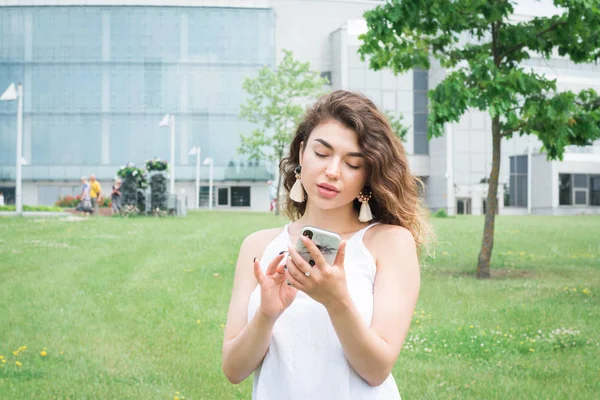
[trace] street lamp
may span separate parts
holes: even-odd
[[[166,114],[163,118],[159,124],[159,127],[163,127],[170,126],[170,161],[171,165],[170,169],[170,192],[173,196],[175,193],[175,118],[173,114]]]
[[[23,91],[22,84],[19,83],[15,89],[15,83],[11,83],[4,93],[0,97],[0,101],[8,101],[17,100],[18,107],[17,110],[17,132],[16,155],[16,177],[15,200],[16,211],[17,215],[22,215],[22,175],[21,166],[23,165],[22,148],[23,124]]]
[[[204,160],[203,165],[209,165],[209,210],[212,210],[213,202],[213,160],[210,156]]]
[[[196,171],[195,196],[195,208],[199,210],[199,205],[200,183],[200,168],[201,150],[199,146],[194,146],[189,152],[189,156],[196,155]]]

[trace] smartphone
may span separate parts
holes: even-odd
[[[306,226],[302,228],[301,235],[306,237],[312,240],[323,255],[327,262],[332,266],[334,262],[341,242],[341,236],[336,233],[311,226]],[[310,254],[300,239],[298,239],[295,249],[311,266],[316,265]]]

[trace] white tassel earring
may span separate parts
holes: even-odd
[[[296,180],[293,186],[290,191],[289,198],[297,203],[301,203],[305,201],[304,189],[301,183],[301,167],[302,166],[298,165],[295,170],[295,174]]]
[[[370,189],[364,188],[359,194],[357,198],[362,204],[360,208],[359,219],[360,222],[370,222],[373,218],[372,212],[368,201],[372,198],[372,193]]]

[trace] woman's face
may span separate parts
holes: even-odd
[[[318,125],[311,133],[306,143],[302,143],[300,153],[300,163],[302,167],[301,176],[301,181],[308,195],[309,200],[322,209],[335,209],[352,202],[358,195],[365,185],[367,176],[367,166],[358,143],[358,138],[355,132],[336,121],[331,120]]]

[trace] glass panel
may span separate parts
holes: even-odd
[[[510,174],[512,174],[516,173],[516,156],[511,156],[509,157],[510,167]]]
[[[521,207],[526,207],[527,205],[527,177],[522,175],[518,175],[516,176],[517,182],[517,189],[516,206]]]
[[[221,206],[227,206],[229,203],[229,199],[228,197],[229,193],[229,189],[227,188],[218,188],[218,205]]]
[[[414,92],[413,99],[414,99],[414,103],[413,107],[415,113],[427,113],[428,109],[427,108],[428,103],[427,92]]]
[[[231,186],[231,207],[249,207],[251,203],[250,202],[250,187],[241,187]]]
[[[100,164],[101,158],[101,117],[82,114],[69,116],[59,115],[40,115],[32,118],[31,150],[31,164],[48,165],[89,165]]]
[[[516,159],[516,172],[522,174],[527,174],[528,168],[528,161],[527,156],[517,156]]]
[[[202,207],[209,207],[209,195],[210,187],[208,186],[202,186],[200,187],[199,196],[199,206]],[[216,203],[215,201],[216,197],[216,190],[213,189],[213,207]]]
[[[517,175],[512,174],[510,175],[509,192],[508,201],[506,202],[506,206],[516,206],[517,193],[516,176]],[[514,158],[515,157],[511,158],[511,165],[513,160],[514,162]]]
[[[103,9],[98,7],[36,7],[35,11],[31,11],[33,18],[32,36],[33,56],[34,61],[55,61],[60,60],[79,61],[102,60],[102,17]]]
[[[571,188],[572,190],[571,179],[571,174],[559,174],[559,205],[572,205],[572,195]]]
[[[590,205],[595,206],[600,206],[600,175],[594,175],[590,176]]]
[[[587,192],[582,190],[576,190],[575,193],[575,204],[578,205],[587,205]]]
[[[415,114],[414,117],[414,132],[423,133],[427,133],[427,121],[428,117],[427,114]]]
[[[588,176],[585,174],[575,174],[573,175],[574,179],[574,187],[577,188],[586,188],[587,190]]]
[[[417,91],[427,91],[428,89],[428,71],[426,70],[414,70],[413,74],[414,90]]]
[[[464,205],[464,201],[462,200],[457,200],[457,214],[465,214]]]
[[[3,7],[0,11],[0,39],[0,60],[22,61],[24,59],[25,27],[25,15],[21,9],[14,9]],[[4,90],[5,86],[1,85],[0,90]],[[2,73],[0,73],[0,80],[1,82]]]
[[[414,136],[414,153],[417,154],[428,154],[429,146],[427,135],[428,134],[415,133]]]

